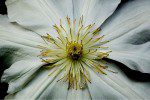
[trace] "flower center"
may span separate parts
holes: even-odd
[[[94,28],[95,24],[90,24],[85,26],[83,23],[83,15],[76,23],[76,19],[72,21],[71,22],[70,18],[66,17],[66,24],[63,24],[61,20],[60,21],[60,25],[53,25],[53,27],[56,31],[56,33],[50,33],[53,34],[57,34],[58,36],[59,37],[54,37],[49,34],[45,36],[41,36],[45,43],[45,45],[43,46],[37,46],[41,49],[41,54],[38,56],[41,57],[42,61],[47,63],[50,65],[45,67],[50,68],[50,70],[55,69],[49,74],[50,76],[55,73],[55,77],[59,75],[57,74],[64,73],[60,79],[58,81],[68,82],[69,86],[69,88],[81,89],[85,87],[88,82],[91,82],[89,71],[89,69],[93,70],[96,73],[98,73],[106,75],[106,74],[103,69],[107,70],[106,62],[102,59],[107,57],[111,51],[107,50],[109,48],[102,45],[110,41],[103,41],[104,34],[103,36],[99,36],[100,28]]]
[[[83,49],[82,44],[80,44],[76,42],[70,42],[72,43],[68,43],[67,46],[68,57],[73,60],[78,60],[82,57],[82,53]]]

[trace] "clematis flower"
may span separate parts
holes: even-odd
[[[139,0],[129,1],[117,10],[116,10],[121,0],[7,0],[6,4],[8,11],[8,17],[0,15],[0,46],[3,51],[4,49],[12,51],[13,59],[9,68],[5,70],[1,80],[9,84],[8,91],[8,95],[5,99],[64,99],[70,100],[75,99],[81,100],[96,99],[96,100],[103,99],[112,99],[116,100],[129,99],[150,99],[150,84],[145,82],[136,82],[128,78],[120,67],[106,59],[111,59],[119,62],[125,65],[130,69],[139,71],[143,73],[150,73],[150,49],[150,45],[149,41],[150,37],[150,6],[150,0]],[[8,59],[6,62],[10,62]]]

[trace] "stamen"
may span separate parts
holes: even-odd
[[[53,42],[56,46],[62,49],[65,49],[63,47],[59,46],[60,45],[55,42]]]
[[[104,41],[99,43],[102,45],[105,44],[111,41]]]
[[[70,28],[71,24],[70,23],[70,18],[67,17],[69,16],[66,17],[69,28]]]
[[[82,31],[83,26],[83,24],[79,29],[77,35],[77,41],[79,40],[80,34],[81,29]]]
[[[90,38],[84,45],[88,44],[93,38]]]
[[[64,42],[60,37],[56,37],[62,42],[63,45],[64,43]]]
[[[73,39],[71,28],[70,29],[70,35],[72,41]]]
[[[46,49],[46,47],[44,46],[38,45],[36,46],[40,49]]]
[[[60,26],[63,31],[67,34],[67,32],[63,26],[62,23],[61,18],[60,20]]]
[[[102,29],[98,28],[96,29],[91,33],[95,35],[99,32],[100,32],[100,30]]]
[[[102,40],[104,36],[105,35],[97,37],[100,32],[100,28],[93,29],[95,24],[91,24],[84,26],[83,23],[83,14],[79,19],[77,23],[75,18],[72,22],[68,16],[64,18],[67,24],[68,25],[63,25],[61,18],[60,21],[60,25],[53,25],[53,27],[56,31],[56,32],[51,34],[56,34],[59,35],[55,38],[50,35],[50,34],[46,34],[46,36],[41,36],[41,37],[44,41],[46,45],[42,46],[40,45],[36,46],[41,49],[41,54],[37,57],[40,57],[42,61],[43,62],[47,63],[47,67],[46,65],[47,70],[52,70],[52,72],[48,75],[50,76],[55,73],[57,75],[63,71],[64,73],[61,78],[57,80],[57,82],[61,81],[66,82],[68,82],[69,86],[68,89],[82,89],[87,86],[86,85],[87,83],[91,83],[90,73],[88,67],[96,73],[100,73],[100,75],[107,75],[104,70],[106,70],[110,72],[115,73],[115,72],[108,69],[105,65],[106,63],[102,59],[108,57],[110,52],[113,52],[111,51],[107,51],[108,47],[102,46],[104,44],[110,41],[103,40],[105,41],[102,41]],[[105,49],[105,52],[102,51],[98,48]]]
[[[57,25],[55,25],[57,24],[53,25],[54,29],[56,30],[59,35],[61,31]]]

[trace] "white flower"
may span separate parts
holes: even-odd
[[[13,63],[9,68],[5,70],[1,80],[9,84],[8,91],[9,95],[5,99],[64,99],[70,100],[71,99],[85,100],[92,99],[122,99],[150,99],[150,86],[148,82],[146,83],[136,82],[126,77],[126,75],[121,71],[120,67],[104,59],[105,58],[113,59],[122,63],[131,69],[140,71],[144,73],[150,73],[150,52],[149,48],[150,32],[149,28],[150,24],[150,6],[150,0],[141,0],[129,1],[117,10],[116,9],[121,0],[7,0],[6,2],[9,20],[6,16],[0,16],[0,45],[1,49],[6,48],[15,48],[16,50],[13,54]],[[13,23],[9,23],[10,20]]]

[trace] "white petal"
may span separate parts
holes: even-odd
[[[110,40],[111,41],[107,44],[106,45],[113,51],[110,55],[109,58],[119,61],[126,65],[132,69],[138,70],[144,72],[150,72],[149,66],[150,62],[149,49],[149,34],[150,18],[149,20],[150,14],[150,1],[148,0],[137,0],[133,1],[130,1],[126,4],[114,15],[113,15],[111,19],[107,21],[107,22],[102,28],[102,34],[104,34],[106,35],[104,39],[106,40]]]
[[[35,55],[39,54],[39,50],[40,51],[37,47],[37,45],[43,45],[44,43],[44,42],[40,36],[35,33],[32,32],[24,29],[18,26],[17,24],[13,23],[9,23],[8,19],[6,15],[0,15],[0,20],[1,18],[0,23],[0,48],[2,49],[4,47],[21,49],[25,51],[27,54],[27,52],[32,54],[30,55]]]
[[[150,66],[149,68],[150,62],[150,41],[150,31],[149,26],[150,28],[150,23],[146,23],[148,24],[143,24],[141,25],[137,28],[127,33],[119,38],[116,39],[107,44],[106,44],[112,51],[112,53],[107,57],[120,62],[124,64],[130,68],[136,70],[138,70],[142,72],[150,73]]]
[[[68,90],[68,93],[67,100],[91,100],[91,98],[92,100],[91,95],[89,91],[87,86],[85,89],[79,90],[81,89],[77,90],[73,89]]]
[[[68,87],[66,83],[60,83],[56,81],[61,78],[60,77],[61,74],[57,75],[56,73],[52,74],[54,75],[48,76],[48,74],[55,70],[44,69],[44,68],[39,71],[38,72],[36,76],[33,80],[29,81],[31,82],[25,86],[21,91],[16,93],[16,94],[9,95],[5,98],[8,99],[16,99],[20,100],[21,99],[26,99],[24,100],[29,99],[27,100],[39,99],[43,100],[44,99],[48,99],[50,98],[55,100],[58,99],[62,99],[66,100],[65,99],[67,96]],[[55,76],[56,74],[56,78]]]
[[[57,24],[58,24],[61,18],[65,18],[67,15],[71,18],[73,17],[72,10],[72,1],[70,0],[35,0],[16,0],[18,1],[11,0],[7,0],[6,3],[6,4],[8,11],[8,15],[11,21],[13,22],[15,21],[21,25],[27,28],[37,32],[40,34],[51,33],[51,29],[52,25]]]
[[[21,38],[24,39],[28,40],[32,42],[44,43],[43,42],[41,38],[38,34],[27,30],[23,28],[22,28],[15,23],[10,23],[8,17],[5,15],[0,15],[0,20],[1,18],[0,23],[0,30],[1,34],[0,35],[2,35],[1,38],[3,35],[6,36],[12,37],[12,34],[14,38],[15,37],[19,39]]]
[[[150,3],[150,0],[130,0],[125,4],[117,11],[115,13],[103,26],[101,31],[102,36],[103,35],[107,35],[103,38],[106,40],[110,40],[110,41],[115,39],[129,32],[138,27],[142,24],[146,22],[150,22],[150,18],[149,20],[150,14],[150,5],[149,7]]]
[[[112,72],[109,72],[108,70],[107,74],[109,75],[96,75],[96,73],[93,73],[91,70],[90,72],[91,77],[92,81],[91,79],[91,85],[90,83],[88,84],[89,90],[91,94],[92,99],[105,99],[118,100],[122,99],[120,100],[132,99],[136,99],[140,100],[143,99],[140,95],[130,88],[130,86],[126,85],[124,81],[118,80],[114,78],[116,77],[111,78],[113,77],[108,74]],[[110,65],[109,67],[111,67]]]
[[[138,97],[142,99],[143,98],[144,100],[148,100],[150,97],[149,93],[150,91],[150,84],[149,84],[150,82],[142,82],[131,79],[129,75],[132,75],[137,76],[133,74],[135,73],[129,73],[129,72],[125,74],[125,72],[121,71],[120,65],[119,67],[118,65],[116,66],[115,64],[111,63],[108,65],[110,70],[112,70],[116,72],[119,72],[117,73],[116,74],[108,71],[106,72],[110,79],[122,87],[124,87],[124,90],[127,91],[130,89],[134,92],[130,93],[133,95],[132,93],[137,94]],[[137,77],[139,77],[138,74]]]
[[[41,60],[37,58],[33,58],[35,59],[25,60],[17,61],[17,62],[10,66],[11,67],[5,70],[1,80],[4,82],[8,82],[9,86],[8,90],[7,92],[12,94],[13,93],[14,93],[20,90],[33,78],[35,73],[35,72],[45,63],[41,62]]]
[[[62,100],[60,99],[66,100],[67,98],[68,88],[68,84],[64,82],[57,82],[57,78],[55,81],[50,84],[50,86],[48,86],[46,90],[43,92],[39,98],[39,99],[43,100],[44,98],[44,100],[48,99],[55,100]]]
[[[88,83],[88,86],[92,99],[96,100],[101,99],[111,99],[112,100],[123,99],[126,98],[122,95],[112,87],[110,86],[104,81],[99,77],[95,74],[97,73],[93,73],[92,71],[88,71],[90,72],[91,79],[91,83]],[[102,77],[107,77],[103,75],[102,75]]]
[[[90,25],[88,24],[96,23],[97,27],[98,27],[113,13],[117,7],[120,2],[120,0],[73,0],[74,8],[74,18],[78,18],[82,16],[82,14],[84,19],[83,20],[85,21],[85,25]]]

